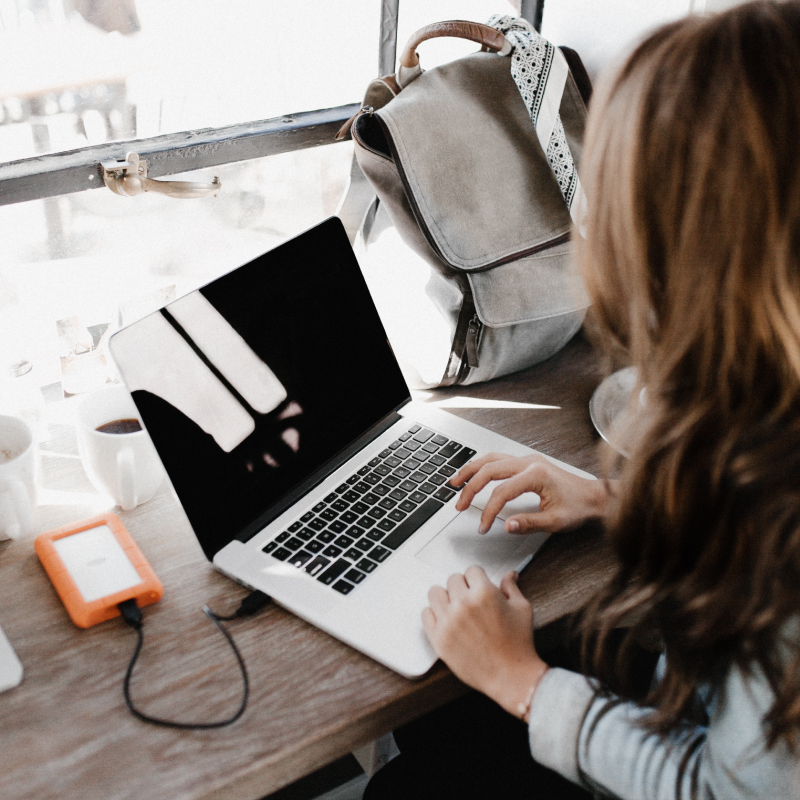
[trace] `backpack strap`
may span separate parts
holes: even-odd
[[[377,210],[378,199],[374,190],[359,166],[354,154],[351,161],[348,184],[335,215],[341,219],[351,245],[354,245],[360,229],[366,243],[368,236],[367,227],[371,227],[371,222]]]
[[[559,111],[569,72],[569,66],[564,53],[540,35],[526,20],[509,16],[493,15],[488,24],[502,32],[513,47],[511,58],[511,73],[529,113],[540,143],[558,183],[574,223],[580,227],[585,210],[585,199],[573,157],[568,145]]]

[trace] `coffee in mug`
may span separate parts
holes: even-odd
[[[106,423],[96,428],[97,432],[116,434],[123,434],[134,433],[142,430],[142,427],[138,419],[132,418],[127,419],[121,419]]]
[[[127,389],[117,386],[98,390],[83,397],[77,415],[77,434],[79,450],[86,473],[97,490],[110,496],[124,510],[130,510],[150,499],[155,493],[164,478],[164,469],[150,438],[138,419],[138,411]]]

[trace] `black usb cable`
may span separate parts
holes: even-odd
[[[235,655],[241,671],[243,686],[242,700],[238,709],[234,715],[226,719],[207,723],[184,723],[152,716],[144,713],[134,706],[130,693],[130,685],[132,674],[143,644],[143,615],[134,598],[117,605],[125,622],[137,632],[137,642],[123,682],[123,690],[126,706],[134,716],[145,722],[166,727],[181,729],[211,729],[224,727],[231,724],[240,718],[246,709],[249,696],[249,679],[243,658],[229,631],[222,625],[222,621],[230,621],[238,618],[255,614],[272,599],[261,591],[254,591],[243,599],[237,611],[230,615],[225,616],[217,615],[204,605],[203,610],[228,641]]]

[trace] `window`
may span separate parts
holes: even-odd
[[[195,0],[0,0],[0,362],[1,382],[10,363],[32,362],[38,385],[54,396],[83,392],[114,377],[103,351],[103,337],[118,327],[226,271],[334,213],[346,185],[352,149],[348,142],[333,144],[333,132],[355,112],[368,81],[378,73],[394,70],[395,46],[423,24],[449,18],[485,20],[493,13],[519,13],[520,4],[501,0],[351,0],[345,5],[314,0],[304,2],[243,0],[218,3]],[[102,186],[97,164],[123,155],[133,149],[148,161],[150,177],[210,182],[215,175],[223,182],[220,196],[182,201],[156,194],[123,199]],[[473,43],[436,41],[426,43],[422,59],[426,67],[475,50]],[[531,19],[541,14],[542,0],[521,0],[522,12]]]

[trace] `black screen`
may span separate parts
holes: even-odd
[[[255,420],[255,430],[229,452],[225,452],[210,434],[157,394],[133,388],[133,398],[206,555],[210,557],[235,537],[268,514],[272,507],[332,457],[409,399],[409,393],[340,220],[333,218],[200,289],[202,295],[224,317],[261,360],[265,362],[286,389],[286,399],[269,414],[254,412],[229,384],[231,391]],[[203,356],[166,308],[162,316]],[[186,388],[202,393],[203,385]],[[118,363],[124,378],[126,363]]]

